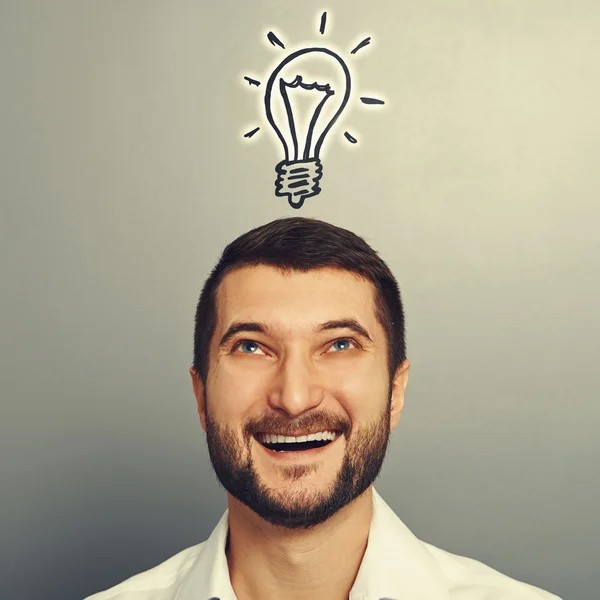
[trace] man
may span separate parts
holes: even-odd
[[[557,600],[556,596],[529,585],[515,581],[474,560],[450,554],[415,538],[372,487],[381,469],[391,431],[397,426],[403,409],[410,364],[405,353],[403,308],[397,284],[390,270],[365,241],[348,231],[314,219],[290,218],[275,221],[246,233],[228,246],[204,286],[196,313],[194,361],[190,370],[201,423],[206,433],[211,462],[228,495],[228,509],[208,540],[88,600],[383,600]]]

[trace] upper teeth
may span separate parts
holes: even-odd
[[[336,437],[336,433],[332,431],[324,431],[322,432],[294,437],[268,433],[260,433],[256,436],[261,443],[290,443],[328,440],[333,441]]]

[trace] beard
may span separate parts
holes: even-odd
[[[344,422],[332,421],[331,417],[323,413],[313,413],[294,422],[295,429],[339,430],[346,438],[346,448],[341,467],[330,485],[325,490],[314,490],[272,491],[260,478],[251,454],[251,443],[260,443],[252,436],[259,431],[283,431],[291,429],[289,422],[283,423],[276,417],[268,417],[251,421],[244,426],[242,437],[231,427],[214,422],[207,411],[206,420],[207,443],[210,457],[217,478],[226,491],[269,523],[288,529],[309,529],[324,522],[365,492],[379,475],[388,446],[390,434],[389,401],[386,409],[372,422],[355,430]],[[311,461],[310,463],[291,465],[282,468],[281,472],[287,480],[297,480],[319,468]]]

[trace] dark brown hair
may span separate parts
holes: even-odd
[[[245,233],[226,246],[217,264],[204,284],[197,306],[195,322],[193,366],[204,383],[207,379],[209,362],[209,346],[216,326],[217,316],[217,294],[219,286],[226,274],[244,267],[261,265],[274,267],[286,272],[303,272],[323,268],[337,268],[354,273],[371,282],[375,289],[376,316],[386,333],[388,349],[388,366],[391,379],[406,356],[403,306],[397,283],[389,268],[373,249],[362,238],[347,230],[316,219],[295,217],[278,219]]]

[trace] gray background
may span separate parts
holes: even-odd
[[[599,350],[600,36],[600,4],[594,1],[518,0],[331,2],[38,1],[1,1],[0,6],[1,81],[0,154],[1,311],[0,316],[1,595],[9,600],[77,600],[154,565],[208,535],[225,508],[225,496],[212,474],[187,371],[191,360],[194,307],[203,282],[223,246],[242,232],[279,216],[313,216],[350,228],[371,242],[396,273],[406,306],[409,356],[413,365],[403,417],[377,489],[420,538],[452,552],[474,557],[507,574],[573,600],[595,599],[600,545],[598,462],[600,414]],[[323,193],[296,212],[273,193],[274,167],[282,156],[258,109],[259,92],[241,83],[243,74],[260,75],[286,54],[263,41],[270,27],[289,45],[319,40],[318,19],[323,8],[331,12],[326,41],[345,51],[359,92],[386,97],[385,108],[361,107],[354,96],[341,128],[332,133],[324,162]],[[348,51],[367,34],[374,42],[351,59]],[[240,135],[256,124],[263,128],[250,142]],[[353,148],[341,137],[345,128],[360,140]]]

